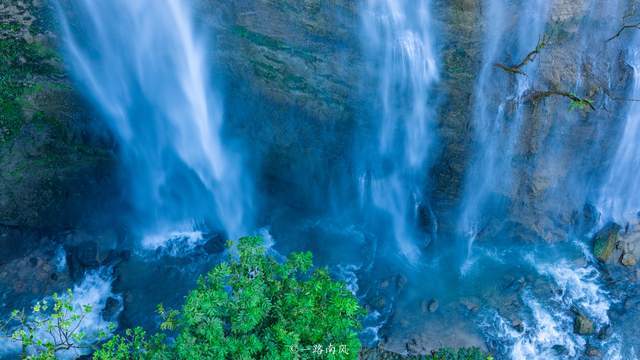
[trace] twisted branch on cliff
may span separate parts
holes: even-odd
[[[534,50],[530,51],[521,62],[515,65],[507,65],[500,63],[495,63],[494,66],[499,68],[509,73],[522,75],[526,76],[527,74],[523,71],[521,69],[528,64],[533,61],[541,51],[547,44],[548,39],[546,35],[543,35],[539,40]]]
[[[619,37],[625,30],[630,29],[640,29],[640,22],[629,24],[624,24],[624,21],[622,26],[615,35],[614,35],[605,41],[609,42]],[[626,17],[622,20],[626,19]]]
[[[577,108],[581,109],[587,107],[594,111],[596,110],[593,104],[593,101],[587,98],[583,98],[579,97],[574,94],[565,91],[553,90],[547,90],[543,91],[533,91],[530,98],[534,101],[538,101],[544,98],[552,96],[559,96],[567,98],[571,101],[571,108]]]

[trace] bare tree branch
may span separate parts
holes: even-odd
[[[547,90],[543,91],[533,91],[530,95],[533,101],[538,101],[544,98],[552,96],[559,96],[567,98],[576,106],[582,107],[587,106],[594,111],[596,110],[593,104],[593,101],[587,98],[583,98],[579,97],[574,94],[565,91],[553,90]]]
[[[505,71],[513,74],[522,75],[526,76],[526,73],[521,69],[525,66],[535,60],[536,57],[547,44],[548,43],[548,39],[547,35],[543,35],[539,40],[534,50],[530,51],[524,58],[520,63],[513,65],[507,65],[500,63],[496,63],[493,65]]]
[[[630,29],[640,29],[640,22],[632,24],[623,24],[623,26],[619,29],[617,33],[605,41],[608,42],[609,42],[620,36],[625,30]]]

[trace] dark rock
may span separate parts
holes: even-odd
[[[433,233],[437,227],[437,220],[435,219],[435,215],[432,210],[428,204],[422,203],[418,205],[418,212],[417,210],[418,216],[418,226],[423,233],[429,234]]]
[[[620,261],[624,266],[631,267],[636,265],[637,263],[637,261],[635,257],[632,253],[624,253],[620,259]]]
[[[621,226],[615,223],[609,223],[602,229],[595,234],[593,240],[593,252],[595,257],[602,262],[607,262],[615,249],[618,239]]]
[[[130,259],[131,253],[129,250],[110,250],[107,255],[105,259],[101,263],[101,265],[106,266],[116,266],[122,262]]]
[[[406,357],[398,353],[392,352],[385,349],[381,346],[374,348],[363,348],[359,355],[359,360],[399,360],[406,359]]]
[[[116,320],[115,318],[118,314],[120,310],[121,306],[121,302],[120,300],[113,297],[109,297],[106,301],[105,306],[101,313],[102,317],[105,319],[112,321]]]
[[[60,292],[72,285],[71,280],[66,273],[58,273],[57,270],[55,254],[56,250],[55,244],[49,243],[41,246],[31,251],[29,255],[13,259],[4,263],[0,263],[0,293],[5,295],[5,291],[9,291],[11,297],[11,301],[19,301],[22,296],[49,294],[55,292]]]
[[[625,311],[629,311],[638,306],[640,300],[639,300],[632,298],[626,298],[623,304],[623,308]]]
[[[380,282],[379,287],[381,289],[386,289],[388,288],[390,283],[389,280],[384,280]]]
[[[215,254],[220,253],[224,251],[226,247],[225,240],[225,236],[221,233],[215,233],[208,236],[207,240],[203,246],[204,250],[209,254]]]
[[[432,313],[433,313],[438,310],[439,305],[438,301],[434,299],[430,300],[428,306],[428,311]]]
[[[407,282],[407,278],[404,275],[400,274],[396,276],[395,281],[396,287],[399,291],[400,290],[405,286]]]
[[[593,334],[595,330],[593,321],[581,314],[577,312],[574,319],[574,332],[581,335],[589,335]]]
[[[421,303],[421,311],[424,313],[430,312],[431,313],[436,312],[439,306],[438,300],[432,299],[430,300],[423,300]]]
[[[96,243],[92,241],[86,241],[77,245],[66,248],[65,249],[67,256],[67,263],[72,274],[79,273],[83,273],[86,269],[95,268],[99,265],[98,254],[98,247]]]
[[[517,331],[522,333],[523,331],[524,333],[524,323],[519,319],[513,319],[511,323],[512,327]]]
[[[556,354],[557,355],[561,356],[564,355],[568,355],[569,353],[568,349],[565,346],[561,345],[553,345],[552,348]]]
[[[469,299],[463,299],[462,298],[461,303],[468,311],[474,312],[478,310],[479,308],[479,306],[477,302],[473,300]]]
[[[585,353],[588,357],[593,358],[600,358],[602,355],[601,351],[597,348],[590,345],[588,345],[585,351]]]
[[[598,335],[598,339],[602,340],[606,340],[607,339],[611,336],[612,332],[612,330],[610,326],[609,325],[605,325],[599,330]]]
[[[96,242],[90,241],[92,242],[84,242],[73,248],[73,251],[71,252],[78,263],[87,268],[94,267],[98,266],[100,262],[98,256],[98,247]]]
[[[574,223],[582,234],[590,231],[597,225],[600,218],[600,214],[596,207],[590,203],[586,203],[583,207],[581,214],[577,210]]]

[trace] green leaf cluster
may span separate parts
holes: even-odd
[[[77,308],[73,306],[73,294],[69,289],[66,294],[62,296],[54,293],[51,299],[38,301],[31,307],[31,315],[24,310],[14,310],[8,320],[1,324],[0,335],[20,344],[21,350],[20,355],[22,359],[42,360],[49,359],[55,359],[57,354],[63,351],[75,351],[90,348],[92,340],[88,339],[81,326],[86,316],[92,312],[92,308],[89,304]],[[106,338],[106,332],[102,331],[97,334],[98,340]]]
[[[593,101],[589,99],[581,98],[579,98],[573,94],[572,95],[574,96],[570,101],[569,109],[572,111],[575,110],[587,110],[593,107]]]
[[[198,286],[187,298],[181,313],[180,329],[175,348],[177,359],[295,359],[302,358],[355,359],[361,346],[357,334],[360,327],[360,319],[364,312],[353,295],[348,291],[343,283],[332,280],[326,269],[312,270],[312,257],[310,253],[294,253],[282,264],[265,255],[262,239],[258,237],[246,237],[239,240],[236,248],[237,259],[217,266],[198,282]],[[321,355],[314,347],[324,349]],[[333,348],[334,352],[323,352]]]

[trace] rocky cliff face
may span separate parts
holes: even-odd
[[[111,147],[101,134],[92,116],[74,90],[65,72],[60,55],[56,52],[56,38],[51,20],[52,8],[41,1],[4,1],[0,2],[0,46],[2,53],[0,60],[0,106],[0,223],[1,227],[60,228],[73,225],[81,218],[83,200],[93,195],[105,185],[104,180],[113,175],[113,159]]]
[[[251,139],[266,179],[263,185],[272,189],[286,188],[301,203],[310,203],[305,187],[322,188],[351,170],[345,159],[352,155],[353,131],[368,132],[376,115],[367,113],[367,102],[375,98],[375,89],[365,81],[367,73],[358,36],[360,3],[350,0],[328,3],[321,1],[290,2],[286,1],[230,2],[202,1],[203,25],[211,27],[216,36],[215,57],[231,84],[226,96],[233,110],[226,114],[238,132]],[[581,209],[587,196],[585,182],[596,181],[617,136],[625,90],[629,84],[630,68],[626,65],[624,41],[605,41],[618,29],[621,13],[633,11],[631,2],[620,1],[620,7],[627,10],[611,13],[609,4],[554,0],[550,5],[549,20],[543,32],[549,39],[536,60],[536,73],[526,75],[534,79],[530,95],[516,101],[524,102],[524,122],[510,166],[516,178],[514,188],[500,190],[496,195],[506,198],[510,215],[507,226],[527,239],[553,240],[565,237],[577,210]],[[473,111],[476,76],[481,66],[487,26],[487,2],[475,0],[433,2],[442,75],[437,90],[441,97],[438,113],[438,135],[441,146],[437,161],[429,173],[428,193],[444,233],[453,229],[471,156],[480,144],[474,144]],[[492,74],[494,86],[501,88],[490,101],[497,105],[513,94],[516,75],[495,68]],[[550,90],[575,93],[594,102],[594,110],[578,108],[570,110],[571,101],[561,96],[538,97],[537,92]],[[506,2],[510,10],[507,23],[517,24],[519,1]],[[521,59],[508,59],[509,49],[505,48],[500,60],[515,62]],[[259,123],[250,119],[270,119]],[[504,230],[504,224],[493,227]]]

